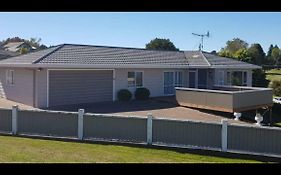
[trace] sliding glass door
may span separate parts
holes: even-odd
[[[164,94],[167,95],[173,95],[175,92],[175,88],[173,87],[181,87],[182,85],[183,80],[183,76],[181,71],[170,71],[168,72],[164,72]]]

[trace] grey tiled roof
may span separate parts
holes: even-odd
[[[184,53],[187,60],[190,66],[209,66],[209,64],[206,59],[205,59],[200,51],[185,51]]]
[[[11,57],[16,56],[19,54],[14,52],[13,52],[0,49],[0,59],[5,59]]]
[[[258,66],[244,62],[236,60],[230,58],[222,57],[212,54],[206,52],[202,52],[202,53],[211,65],[214,66],[218,67],[219,66],[228,66],[240,68],[250,67],[255,68],[259,68],[259,66]]]
[[[0,64],[31,64],[35,61],[42,58],[43,57],[51,53],[56,49],[60,47],[61,46],[56,46],[54,47],[38,51],[32,52],[27,54],[21,55],[14,57],[13,57],[3,60],[0,61]]]
[[[141,49],[122,48],[114,47],[91,46],[73,45],[64,45],[59,49],[55,52],[45,57],[45,58],[38,62],[40,64],[96,64],[94,65],[101,64],[124,65],[125,64],[150,64],[173,65],[187,65],[187,62],[182,52],[168,51],[156,51]]]
[[[138,65],[144,68],[151,66],[168,68],[171,67],[178,68],[186,67],[199,66],[212,68],[219,67],[226,67],[230,66],[240,68],[260,68],[257,66],[228,58],[220,57],[206,52],[196,51],[163,51],[129,48],[119,47],[97,46],[64,44],[40,51],[14,57],[0,61],[0,65],[4,64],[8,64],[12,65],[16,64],[25,66],[30,65],[35,66],[37,65],[41,67],[53,65],[66,66],[76,65],[83,66],[83,65],[101,67],[105,65],[113,68],[122,66],[127,67]]]

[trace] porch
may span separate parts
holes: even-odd
[[[199,89],[212,89],[216,86],[245,86],[252,87],[252,70],[242,69],[229,69],[215,68],[217,69],[209,68],[190,68],[184,71],[164,71],[164,95],[175,95],[175,87],[183,87]]]

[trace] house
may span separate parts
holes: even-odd
[[[27,51],[37,50],[36,49],[36,47],[32,46],[29,44],[25,42],[10,42],[8,43],[3,46],[4,50],[12,52],[21,52],[19,51],[23,48],[27,49]]]
[[[20,55],[18,53],[4,50],[2,49],[0,49],[0,59],[4,59],[15,56]]]
[[[196,51],[160,51],[132,48],[67,44],[63,44],[57,46],[23,55],[10,58],[0,61],[0,93],[2,97],[36,107],[42,108],[47,107],[70,104],[101,102],[106,101],[115,101],[117,98],[117,92],[121,89],[128,89],[133,92],[139,87],[145,87],[149,89],[152,97],[173,95],[175,91],[174,87],[211,88],[214,84],[226,85],[230,85],[232,77],[234,76],[240,80],[242,86],[252,86],[252,70],[261,67],[254,65],[239,61],[214,55],[206,52]]]

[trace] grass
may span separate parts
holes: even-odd
[[[281,80],[281,69],[272,69],[267,71],[266,72],[266,78],[271,81],[276,80]]]
[[[0,162],[23,162],[28,163],[28,162],[51,163],[67,162],[88,163],[86,162],[95,163],[144,163],[155,162],[159,163],[172,162],[189,163],[187,162],[198,163],[211,163],[215,162],[220,163],[257,163],[262,161],[251,158],[246,158],[236,157],[227,156],[210,155],[206,155],[178,151],[171,149],[160,149],[137,146],[130,146],[109,144],[87,143],[71,142],[51,140],[6,136],[0,136]]]

